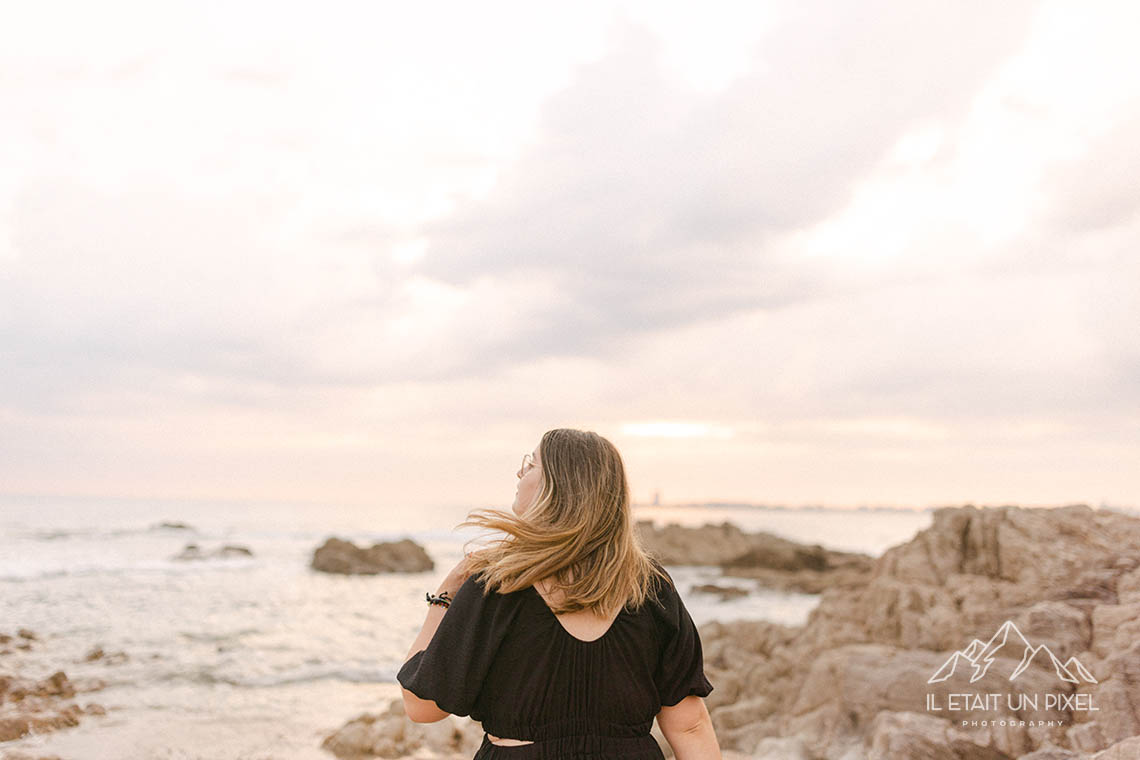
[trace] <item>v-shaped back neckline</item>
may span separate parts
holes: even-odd
[[[575,641],[582,644],[593,644],[600,641],[610,634],[615,627],[618,620],[625,612],[624,606],[611,621],[605,632],[596,638],[588,640],[580,639],[569,631],[547,603],[545,599],[535,586],[532,585],[528,588],[534,595],[564,634]]]

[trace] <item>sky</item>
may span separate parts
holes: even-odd
[[[622,451],[635,501],[922,507],[963,503],[1140,506],[1140,185],[1140,57],[1133,40],[1140,13],[1136,3],[834,2],[326,3],[43,3],[10,8],[0,32],[0,493],[99,498],[277,500],[384,507],[511,506],[519,461],[551,427],[594,429]]]

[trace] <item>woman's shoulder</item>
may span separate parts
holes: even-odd
[[[650,581],[650,592],[647,597],[646,604],[658,621],[668,625],[671,620],[675,619],[678,607],[683,604],[675,582],[671,575],[658,560],[651,558],[651,562],[660,570],[660,574],[652,574]]]
[[[526,588],[509,592],[503,592],[487,582],[478,572],[469,576],[460,587],[453,598],[459,598],[460,594],[466,597],[476,597],[484,603],[490,601],[495,603],[514,602],[522,600]]]
[[[674,580],[661,561],[656,558],[651,556],[649,559],[651,565],[658,571],[650,575],[650,583],[651,589],[661,596],[669,594],[676,594],[676,588]]]

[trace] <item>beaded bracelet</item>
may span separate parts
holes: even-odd
[[[450,606],[451,600],[449,592],[445,591],[437,596],[432,596],[429,592],[424,594],[429,605],[441,605],[446,608]]]

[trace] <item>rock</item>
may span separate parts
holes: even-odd
[[[1069,750],[1053,747],[1047,747],[1035,751],[1026,755],[1022,755],[1018,760],[1086,760],[1087,755]]]
[[[194,531],[194,528],[187,524],[182,522],[170,521],[163,521],[152,526],[152,529],[157,530],[177,530]]]
[[[214,559],[218,558],[249,557],[254,555],[248,547],[236,545],[225,545],[210,552],[205,552],[195,543],[187,543],[180,553],[171,557],[172,560],[183,561]]]
[[[1110,747],[1092,756],[1089,760],[1135,760],[1140,757],[1140,737],[1133,737],[1117,743]]]
[[[691,592],[717,595],[721,601],[749,595],[749,591],[745,588],[726,586],[721,586],[714,584],[704,584],[691,587]]]
[[[1083,615],[1102,602],[1106,592],[1104,577],[1090,585],[1088,573],[1112,568],[1121,557],[1140,557],[1140,519],[1110,512],[1094,512],[1086,507],[1020,510],[1009,507],[985,510],[970,508],[936,510],[932,527],[919,533],[912,541],[887,551],[876,563],[868,587],[853,593],[825,592],[808,635],[818,638],[821,645],[837,639],[875,641],[943,651],[955,649],[981,632],[996,629],[1003,621],[1041,601],[1062,601]]]
[[[956,728],[947,721],[927,715],[911,712],[881,712],[874,720],[866,740],[866,760],[1011,760],[1011,756],[992,747],[975,743],[971,735]]]
[[[708,524],[698,528],[669,524],[661,528],[655,528],[651,520],[640,520],[635,526],[645,549],[667,565],[718,565],[724,567],[766,568],[791,572],[803,570],[823,571],[845,566],[859,566],[870,567],[870,558],[864,555],[828,550],[818,545],[805,545],[765,532],[745,533],[732,523]]]
[[[38,694],[42,696],[55,696],[69,698],[74,696],[77,692],[63,671],[58,671],[53,674],[39,683],[39,689]]]
[[[1102,604],[1093,608],[1091,616],[1091,649],[1100,658],[1107,658],[1112,652],[1125,649],[1134,641],[1140,639],[1140,601],[1121,604]]]
[[[1067,742],[1072,749],[1082,752],[1095,752],[1107,748],[1110,744],[1097,721],[1078,724],[1069,728],[1066,735]]]
[[[389,701],[388,709],[383,714],[362,714],[322,740],[321,747],[341,758],[366,758],[370,757],[401,758],[426,750],[434,754],[470,758],[481,744],[483,735],[481,726],[468,718],[449,716],[435,723],[414,723],[407,718],[401,699]]]
[[[1092,640],[1092,627],[1087,613],[1070,604],[1049,600],[1035,603],[1014,617],[1014,621],[1020,631],[1036,645],[1046,644],[1052,652],[1063,660],[1076,656],[1089,650]]]
[[[809,594],[820,594],[830,588],[847,589],[860,587],[866,585],[869,573],[864,569],[850,568],[838,568],[834,570],[822,571],[804,570],[789,572],[760,567],[726,567],[723,571],[724,576],[747,578],[753,580],[761,587],[779,591]]]
[[[17,631],[17,635],[22,638],[28,640],[37,640],[36,634],[32,631],[25,628],[21,628]]]
[[[1125,570],[1123,574],[1118,578],[1116,588],[1119,603],[1127,603],[1140,602],[1140,567],[1128,569],[1120,568]]]
[[[11,741],[33,733],[41,733],[78,725],[80,717],[85,714],[105,714],[104,707],[91,703],[84,708],[63,701],[73,698],[77,692],[95,690],[103,686],[102,682],[92,681],[74,684],[63,671],[57,671],[48,677],[38,680],[27,679],[16,675],[0,675],[0,742]]]
[[[888,551],[876,565],[875,573],[938,586],[945,585],[952,576],[973,575],[1035,587],[1038,596],[1057,588],[1057,598],[1077,598],[1092,581],[1083,575],[1089,570],[1112,568],[1121,558],[1140,558],[1140,520],[1133,517],[1079,505],[1054,509],[1027,509],[1004,507],[981,510],[971,507],[935,510],[933,526],[919,533],[914,540]],[[1049,546],[1049,552],[1040,551],[1045,544]]]
[[[171,558],[175,560],[187,560],[200,559],[204,558],[202,551],[196,543],[187,543],[180,553]]]
[[[0,742],[14,740],[32,733],[44,733],[62,728],[77,726],[83,711],[78,705],[70,704],[59,708],[21,712],[0,717]]]
[[[719,729],[732,730],[757,722],[771,715],[777,706],[770,696],[760,696],[727,705],[718,711],[715,727]]]
[[[317,571],[340,574],[376,574],[386,572],[422,572],[434,569],[434,563],[421,546],[409,539],[393,542],[377,543],[367,549],[358,547],[351,542],[332,537],[315,551],[310,566]]]
[[[39,681],[18,681],[10,678],[5,685],[5,695],[7,700],[15,702],[23,700],[29,697],[52,697],[69,698],[75,696],[76,690],[63,671],[59,671],[46,678]]]
[[[802,738],[798,737],[768,737],[761,740],[753,750],[750,756],[754,760],[815,760],[807,748]]]
[[[706,671],[716,688],[706,701],[723,747],[748,752],[763,746],[774,752],[803,752],[811,758],[915,757],[982,758],[1058,757],[1087,759],[1090,752],[1133,751],[1125,742],[1140,734],[1140,518],[1078,505],[1056,509],[964,508],[936,510],[931,527],[875,560],[865,583],[827,588],[805,625],[796,629],[739,622],[701,625]],[[1026,669],[1018,671],[1017,691],[1095,697],[1097,711],[1011,709],[959,711],[953,717],[989,720],[989,724],[966,730],[925,709],[927,694],[943,702],[951,693],[1008,691],[1009,678],[1029,653]],[[984,675],[975,683],[970,651],[988,651]],[[731,550],[740,533],[720,528],[708,533]],[[1079,676],[1074,684],[1063,678],[1068,669]]]
[[[96,646],[87,653],[83,659],[83,662],[91,662],[101,660],[106,664],[120,664],[127,661],[129,658],[125,652],[120,651],[118,652],[106,653],[101,646]]]
[[[766,532],[746,533],[727,521],[719,525],[707,524],[698,528],[670,524],[656,529],[651,521],[643,520],[637,523],[639,538],[647,551],[666,565],[720,565],[725,575],[754,579],[763,587],[807,593],[820,593],[824,588],[860,586],[867,581],[873,560],[865,555],[829,550],[817,545],[804,545]]]
[[[708,524],[698,528],[685,527],[671,523],[661,528],[655,528],[651,520],[640,520],[635,524],[638,535],[644,549],[666,565],[719,565],[749,552],[754,545],[750,537],[738,528],[727,522],[717,525]]]
[[[1095,722],[1073,726],[1069,732],[1074,747],[1087,751],[1102,750],[1129,737],[1140,734],[1140,640],[1132,639],[1127,645],[1111,652],[1097,671],[1101,681],[1095,688],[1096,702],[1099,709]]]

